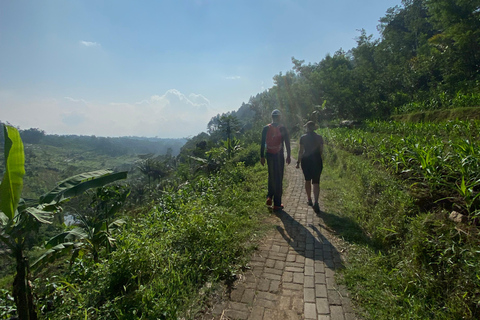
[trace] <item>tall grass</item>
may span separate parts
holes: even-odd
[[[55,306],[55,310],[46,313],[45,317],[51,319],[79,318],[98,319],[168,319],[191,318],[204,307],[210,290],[220,281],[231,282],[240,268],[245,265],[250,251],[254,248],[256,235],[260,232],[258,221],[262,218],[262,191],[266,175],[263,168],[257,167],[246,168],[242,163],[236,165],[228,164],[220,172],[206,176],[199,176],[185,184],[178,190],[162,191],[152,205],[145,206],[144,211],[131,218],[125,229],[117,236],[117,249],[104,264],[92,264],[80,258],[65,275],[36,284],[43,289],[42,295]]]

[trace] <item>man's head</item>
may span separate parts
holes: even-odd
[[[281,117],[281,113],[278,109],[274,109],[276,110],[273,110],[271,115],[272,117],[273,122],[279,122],[279,121]]]
[[[315,130],[316,126],[315,122],[311,121],[309,121],[304,125],[309,133],[310,132],[311,132]]]

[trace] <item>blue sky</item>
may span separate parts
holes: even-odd
[[[376,27],[388,8],[401,4],[401,0],[298,0],[160,0],[156,1],[96,0],[0,0],[0,120],[23,128],[41,128],[49,134],[73,134],[106,136],[189,137],[206,130],[206,126],[211,117],[219,113],[236,110],[251,97],[271,87],[273,75],[292,69],[291,57],[313,63],[321,61],[328,52],[332,54],[339,49],[349,50],[356,45],[357,30],[364,28],[367,33],[379,37]]]

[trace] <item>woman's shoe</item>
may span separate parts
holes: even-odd
[[[319,204],[317,203],[315,203],[313,207],[313,209],[316,213],[320,213],[320,211]]]
[[[308,206],[313,206],[313,203],[311,199],[307,201]]]

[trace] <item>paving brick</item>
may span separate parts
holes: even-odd
[[[240,302],[243,294],[245,290],[246,289],[242,286],[234,289],[230,294],[230,299],[233,301]]]
[[[286,261],[289,262],[294,262],[296,259],[296,254],[288,254],[286,258]]]
[[[269,300],[263,299],[259,299],[257,298],[255,302],[256,305],[263,307],[267,309],[276,309],[277,305],[277,302]]]
[[[289,296],[281,295],[278,302],[278,309],[283,310],[291,310],[292,308],[292,296]]]
[[[228,317],[228,319],[237,319],[239,320],[248,319],[249,313],[249,312],[227,309],[226,311],[225,309],[224,315]]]
[[[282,285],[283,289],[296,290],[302,290],[304,288],[303,284],[293,283],[283,283]]]
[[[278,293],[279,289],[279,287],[281,283],[279,280],[272,280],[270,284],[269,292],[274,293]]]
[[[289,272],[285,271],[282,276],[282,282],[292,282],[293,280],[293,272]]]
[[[296,272],[294,273],[293,274],[293,282],[296,283],[303,284],[304,282],[304,275],[305,274]]]
[[[326,280],[327,289],[336,289],[336,283],[334,278],[327,277]]]
[[[254,306],[252,309],[248,318],[248,320],[263,320],[263,317],[265,308],[260,306]]]
[[[253,289],[245,289],[245,290],[242,296],[241,301],[242,302],[250,305],[254,303],[253,302],[255,297],[255,290]]]
[[[278,296],[272,293],[266,292],[258,292],[257,295],[257,299],[264,299],[272,301],[276,301],[278,300]]]
[[[314,268],[311,266],[305,266],[305,270],[304,272],[305,276],[314,276]]]
[[[299,263],[304,264],[305,262],[305,257],[300,255],[299,254],[296,258],[296,262]]]
[[[270,259],[267,259],[264,265],[265,267],[272,268],[274,267],[276,260],[272,259],[268,258]]]
[[[260,280],[257,286],[257,290],[262,291],[268,291],[270,287],[270,280],[266,279],[260,279]]]
[[[330,310],[331,312],[330,316],[331,320],[345,320],[343,313],[343,308],[340,306],[330,306]]]
[[[228,309],[231,310],[236,310],[245,312],[249,312],[249,309],[247,305],[243,303],[235,302],[230,302],[228,306]]]
[[[321,298],[327,298],[327,288],[325,284],[316,284],[315,287],[315,291],[316,297]]]
[[[286,245],[282,246],[281,245],[279,252],[285,254],[287,253],[289,249],[288,246],[284,246]]]
[[[320,261],[316,261],[314,265],[315,271],[316,272],[326,273],[325,272],[325,267],[324,263]]]
[[[266,308],[265,310],[263,319],[266,320],[277,320],[282,318],[282,312],[273,308],[271,309]]]
[[[274,266],[275,269],[282,270],[282,272],[285,267],[285,262],[283,261],[279,261],[277,260]]]
[[[305,265],[303,264],[305,263],[290,262],[286,262],[286,267],[294,267],[303,269]]]
[[[317,319],[316,308],[315,303],[305,303],[304,313],[305,317],[305,319]]]
[[[314,303],[316,300],[315,294],[315,290],[312,288],[304,288],[304,301],[306,302],[310,302]]]
[[[287,266],[286,268],[285,266],[285,271],[292,272],[304,272],[304,268],[302,267],[297,267]]]
[[[337,290],[333,289],[332,291],[331,289],[327,291],[328,296],[328,300],[330,305],[341,305],[341,297]]]
[[[330,312],[328,301],[328,299],[326,298],[317,298],[316,301],[316,306],[318,314],[329,314]]]
[[[313,276],[305,276],[304,279],[304,286],[308,288],[314,288],[315,285],[314,278]]]
[[[324,273],[320,273],[316,272],[315,275],[315,283],[318,284],[326,284],[326,277]]]

